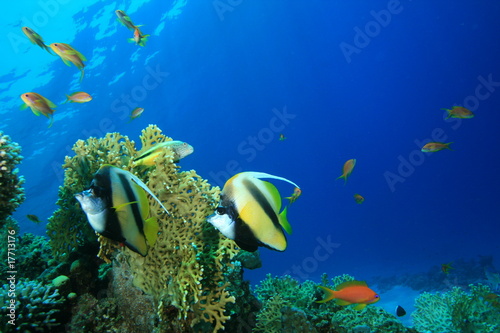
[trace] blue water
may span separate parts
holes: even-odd
[[[261,171],[288,178],[300,185],[304,193],[291,207],[288,216],[294,230],[284,253],[261,249],[263,268],[244,273],[255,284],[268,273],[279,275],[287,272],[300,279],[318,279],[324,271],[331,276],[347,273],[363,280],[374,276],[419,272],[457,259],[493,255],[499,268],[500,188],[498,148],[500,141],[500,68],[499,64],[500,2],[492,1],[342,1],[132,1],[105,2],[99,1],[24,1],[7,4],[2,14],[0,69],[1,128],[23,147],[24,158],[19,171],[26,179],[26,202],[14,213],[24,232],[45,233],[45,224],[36,225],[26,219],[26,214],[36,214],[44,221],[56,210],[57,191],[63,180],[61,165],[76,140],[116,131],[137,140],[141,129],[156,123],[167,135],[194,145],[195,153],[181,161],[182,170],[194,169],[213,184],[221,186],[229,176],[242,171]],[[45,117],[36,117],[28,110],[19,111],[20,94],[32,90],[60,104],[68,92],[85,91],[95,97],[91,103],[58,105],[51,129]],[[20,30],[27,25],[43,36],[46,43],[67,42],[87,57],[84,80],[79,84],[79,71],[30,43]],[[144,48],[127,42],[132,33],[116,21],[115,9],[124,9],[150,38]],[[474,119],[444,119],[444,110],[462,104],[475,112]],[[430,154],[420,153],[420,147],[434,137],[434,141],[453,142],[452,149]],[[346,185],[340,177],[343,163],[354,157],[358,162]],[[144,114],[130,123],[127,116],[136,105],[145,108]],[[289,196],[294,189],[286,184],[278,184],[283,196]],[[352,196],[357,192],[367,199],[359,206]]]

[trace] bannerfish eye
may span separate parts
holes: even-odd
[[[220,207],[222,206],[216,208],[216,212],[218,215],[222,215],[226,214],[226,208],[224,207]]]

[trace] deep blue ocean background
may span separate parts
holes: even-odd
[[[500,180],[499,176],[500,112],[500,1],[253,1],[245,0],[195,1],[113,1],[25,0],[8,3],[1,14],[2,44],[0,76],[1,129],[22,146],[24,159],[19,169],[26,179],[26,201],[14,214],[24,232],[45,234],[45,223],[56,208],[57,192],[63,181],[62,162],[76,141],[117,131],[137,141],[141,131],[149,124],[157,124],[167,136],[193,144],[195,152],[181,161],[182,170],[194,169],[212,184],[222,186],[229,176],[242,171],[261,171],[288,178],[300,185],[304,194],[291,206],[288,216],[294,230],[284,253],[261,249],[263,268],[244,272],[254,285],[268,273],[279,275],[288,272],[299,279],[318,279],[325,272],[332,276],[346,273],[368,282],[372,277],[422,272],[459,259],[493,255],[496,267],[500,267]],[[65,66],[61,60],[29,42],[20,27],[29,25],[49,43],[69,43],[88,58],[82,83],[78,68]],[[20,108],[22,92],[38,92],[59,105],[50,129],[47,119]],[[133,34],[117,22],[114,10],[123,9],[151,37],[144,48],[126,41]],[[434,136],[445,142],[453,142],[451,150],[424,155],[419,149]],[[473,119],[445,119],[443,108],[465,105],[476,113]],[[61,104],[69,92],[86,91],[95,98],[87,104]],[[357,164],[346,184],[339,178],[345,160],[357,158]],[[146,109],[143,115],[129,123],[129,114],[136,105]],[[283,196],[289,196],[294,188],[285,183],[277,184]],[[44,222],[37,225],[27,219],[26,214],[36,214]],[[365,202],[359,206],[352,197],[357,192],[365,197]],[[328,253],[320,246],[326,242],[332,243]]]

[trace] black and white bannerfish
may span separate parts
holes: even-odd
[[[156,217],[149,217],[150,210],[146,192],[155,199],[168,214],[168,211],[159,200],[141,180],[129,172],[110,165],[103,165],[95,174],[89,189],[75,195],[87,217],[90,224],[95,231],[108,238],[123,243],[130,249],[146,257],[150,247],[154,246],[159,228]]]
[[[260,172],[242,172],[229,179],[225,184],[221,194],[221,202],[215,213],[206,219],[225,236],[235,241],[238,246],[246,251],[255,252],[259,246],[264,246],[276,251],[284,251],[288,245],[283,229],[290,234],[292,229],[286,217],[287,207],[281,211],[281,196],[276,187],[269,182],[260,180],[260,178],[267,178],[285,181],[299,188],[295,183],[284,178]]]

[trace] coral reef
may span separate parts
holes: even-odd
[[[18,175],[18,171],[17,166],[21,161],[23,157],[20,155],[21,149],[19,145],[11,140],[11,138],[2,131],[0,131],[0,227],[4,225],[6,218],[12,214],[15,210],[25,199],[24,190],[22,186],[24,182],[24,178]]]
[[[220,191],[219,187],[212,187],[193,170],[180,172],[174,161],[174,153],[169,149],[156,158],[154,167],[133,167],[132,159],[140,155],[140,151],[135,148],[135,143],[128,138],[117,133],[108,133],[103,139],[91,138],[85,141],[80,140],[73,146],[76,156],[65,158],[65,184],[60,188],[58,204],[61,208],[49,219],[48,230],[54,255],[61,259],[65,259],[80,246],[98,239],[100,246],[99,256],[107,262],[119,263],[112,257],[118,253],[123,255],[132,274],[133,284],[152,298],[160,320],[161,329],[175,331],[206,330],[207,325],[214,331],[221,330],[230,316],[225,311],[227,305],[236,301],[228,292],[229,281],[227,275],[233,270],[242,268],[232,263],[232,258],[239,250],[232,241],[224,237],[204,220],[215,210]],[[113,165],[133,173],[140,178],[163,203],[171,214],[166,214],[157,202],[150,198],[150,212],[158,218],[159,228],[158,239],[145,258],[102,236],[97,237],[87,223],[85,216],[74,198],[74,194],[87,188],[94,173],[104,164]],[[141,152],[149,149],[155,144],[172,140],[162,134],[158,127],[151,125],[141,133]]]
[[[491,294],[491,289],[487,286],[480,284],[475,285],[469,285],[470,293],[465,292],[461,287],[454,287],[450,291],[443,293],[424,293],[419,296],[416,301],[416,310],[412,315],[415,328],[420,332],[445,332],[449,333],[470,332],[493,333],[500,332],[500,311],[487,301],[487,296]]]
[[[17,297],[13,298],[6,292],[10,289],[8,285],[4,285],[0,294],[1,314],[0,324],[4,333],[17,331],[28,332],[36,331],[43,332],[56,331],[56,329],[65,323],[68,316],[66,309],[67,299],[61,295],[56,287],[50,284],[45,284],[40,281],[33,281],[26,279],[20,279],[17,283],[15,288]],[[10,310],[7,305],[10,299],[16,300],[15,311],[15,324],[10,324],[6,321],[10,319],[7,315]]]

